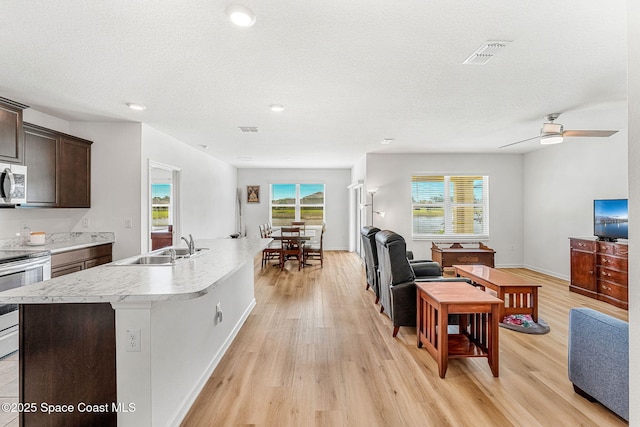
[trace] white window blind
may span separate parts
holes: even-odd
[[[489,238],[489,177],[473,175],[465,176],[431,175],[413,175],[412,180],[412,238],[445,241],[470,241],[485,240]]]

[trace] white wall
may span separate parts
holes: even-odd
[[[259,235],[258,225],[265,223],[269,220],[269,185],[277,183],[318,183],[325,184],[325,221],[327,226],[324,238],[324,250],[349,250],[349,191],[347,187],[350,185],[351,174],[349,169],[238,169],[238,187],[242,190],[244,219],[247,236],[255,236]],[[260,194],[261,202],[257,204],[246,204],[246,185],[260,185]]]
[[[143,146],[141,163],[142,175],[141,191],[144,207],[141,213],[142,230],[148,230],[148,202],[149,198],[148,175],[148,162],[151,160],[170,165],[181,169],[180,193],[181,227],[182,235],[192,234],[197,239],[225,237],[234,232],[235,218],[236,168],[210,156],[203,152],[155,129],[143,124],[142,129]],[[146,251],[146,239],[143,235],[143,251]]]
[[[89,218],[89,228],[82,228],[82,216],[69,231],[106,231],[115,232],[115,242],[113,248],[113,260],[125,258],[141,252],[140,241],[141,225],[139,220],[141,207],[140,200],[140,188],[141,172],[139,166],[141,151],[141,125],[137,123],[105,122],[71,122],[70,133],[94,141],[91,147],[92,166],[91,181],[91,208],[85,211],[83,216]],[[124,221],[129,217],[132,221],[132,228],[126,228]]]
[[[630,345],[629,349],[630,373],[630,426],[640,425],[640,407],[636,404],[640,399],[640,337],[638,323],[640,316],[640,287],[636,285],[640,282],[640,266],[637,262],[637,256],[640,252],[640,222],[640,168],[640,112],[640,3],[635,0],[627,0],[628,12],[628,74],[629,78],[628,87],[628,154],[629,192],[631,196],[629,201],[630,243],[630,259],[634,261],[629,262],[629,323]]]
[[[490,196],[490,240],[486,243],[496,251],[495,261],[497,267],[522,266],[523,230],[522,155],[430,154],[367,154],[365,188],[379,187],[374,199],[374,208],[378,211],[385,211],[385,218],[375,215],[373,225],[379,228],[393,230],[405,238],[408,249],[412,250],[416,259],[431,259],[431,241],[411,239],[411,178],[413,174],[476,174],[489,176]]]
[[[569,140],[564,143],[529,153],[524,156],[524,240],[525,244],[524,263],[529,268],[568,280],[570,275],[569,237],[593,237],[593,199],[628,198],[627,157],[627,138],[626,131],[622,130],[617,134],[605,140],[598,138],[588,138]]]

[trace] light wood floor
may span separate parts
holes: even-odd
[[[325,252],[325,267],[314,266],[299,272],[291,262],[285,271],[271,267],[260,269],[260,259],[256,258],[255,289],[257,305],[183,422],[182,426],[368,426],[622,426],[627,424],[598,403],[591,403],[575,394],[567,376],[567,330],[568,312],[571,307],[588,306],[625,320],[628,312],[568,291],[568,282],[523,269],[509,269],[515,273],[541,282],[539,316],[549,324],[551,332],[545,335],[529,335],[500,328],[500,377],[492,377],[486,359],[451,359],[445,379],[439,378],[436,362],[424,348],[417,349],[415,328],[403,327],[395,340],[389,318],[379,313],[372,292],[365,290],[364,268],[356,254],[345,252]]]

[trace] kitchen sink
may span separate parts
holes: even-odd
[[[171,264],[171,256],[142,256],[132,261],[131,264],[154,265]]]
[[[175,259],[171,261],[171,252],[170,248],[163,248],[163,249],[152,252],[148,254],[122,260],[111,263],[112,266],[134,266],[138,265],[151,266],[171,266],[199,255],[209,250],[208,248],[196,248],[195,253],[190,256],[188,248],[174,248],[175,252]]]
[[[184,257],[189,256],[189,248],[172,248],[175,252],[176,257]],[[170,256],[171,250],[166,248],[159,252],[158,251],[158,255],[169,256]],[[202,253],[203,251],[207,251],[210,249],[206,248],[196,248],[194,254],[190,256],[192,257]]]

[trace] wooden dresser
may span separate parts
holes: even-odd
[[[571,281],[570,286],[571,291],[612,304],[617,307],[628,309],[628,245],[623,243],[600,241],[584,238],[570,238]]]

